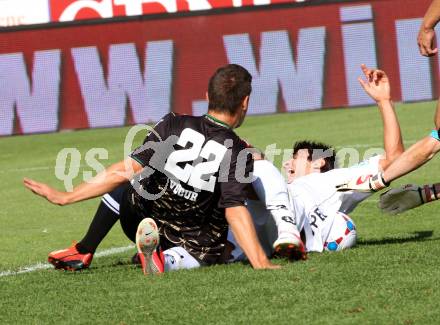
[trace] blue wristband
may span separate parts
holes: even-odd
[[[434,138],[439,141],[440,141],[439,132],[439,130],[432,130],[432,133],[431,131],[430,136]]]

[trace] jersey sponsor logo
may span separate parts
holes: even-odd
[[[194,202],[197,200],[198,194],[198,193],[185,189],[179,184],[176,182],[172,180],[170,180],[170,188],[173,192],[175,194],[186,199]]]

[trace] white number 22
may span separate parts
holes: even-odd
[[[198,189],[214,192],[216,177],[211,175],[208,181],[202,179],[202,175],[213,174],[218,171],[222,160],[228,148],[210,139],[203,147],[205,139],[204,135],[190,128],[186,128],[182,132],[178,141],[177,144],[184,147],[189,143],[192,144],[191,148],[179,150],[172,152],[168,158],[166,163],[164,169],[172,174],[181,181]],[[193,167],[191,163],[199,157],[209,159],[211,155],[214,155],[214,160],[199,163]],[[182,168],[176,165],[181,162],[189,162]]]

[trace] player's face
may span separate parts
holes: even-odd
[[[283,165],[285,169],[288,176],[288,183],[292,182],[293,180],[298,178],[309,174],[313,172],[312,163],[309,159],[309,153],[307,149],[300,149],[295,154],[292,159],[286,161]]]

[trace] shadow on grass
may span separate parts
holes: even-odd
[[[93,275],[95,271],[107,270],[112,269],[114,270],[119,268],[122,269],[132,268],[134,269],[139,268],[140,270],[140,265],[133,265],[129,259],[125,259],[125,260],[110,262],[112,263],[104,263],[100,264],[96,263],[92,263],[90,267],[85,269],[76,271],[62,270],[50,269],[50,271],[63,273],[67,276],[77,276],[78,274],[87,275]]]
[[[111,262],[103,263],[92,268],[96,269],[95,270],[99,269],[114,268],[125,268],[129,267],[136,268],[140,268],[140,264],[134,264],[130,258],[122,258],[119,260],[115,260]]]
[[[363,240],[358,240],[356,247],[365,246],[374,246],[379,245],[398,244],[412,242],[435,241],[440,239],[440,237],[432,238],[434,232],[431,229],[426,231],[419,231],[411,233],[407,237],[401,238],[395,237],[391,237],[379,239]],[[140,265],[133,264],[132,258],[121,258],[123,259],[116,260],[110,263],[106,263],[98,265],[92,265],[91,269],[82,271],[81,273],[88,273],[91,271],[113,268],[114,269],[122,268],[127,269],[127,267],[134,269],[140,268]],[[249,265],[249,262],[245,261],[235,263],[238,264],[245,265]],[[73,274],[78,272],[66,272],[66,274]]]
[[[410,242],[416,242],[430,240],[440,240],[440,238],[429,239],[434,235],[432,230],[427,231],[419,231],[411,233],[411,235],[407,237],[401,238],[394,237],[378,239],[364,240],[360,240],[357,242],[357,246],[370,246],[379,245],[394,244],[398,244]]]

